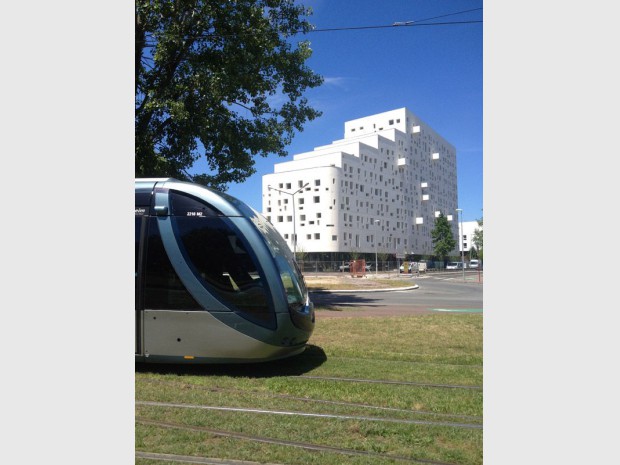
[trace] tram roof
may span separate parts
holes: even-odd
[[[247,216],[252,213],[250,207],[236,198],[208,187],[187,181],[184,181],[169,177],[170,178],[135,178],[135,189],[152,189],[158,184],[162,187],[170,187],[196,196],[208,202],[220,211],[226,216]]]

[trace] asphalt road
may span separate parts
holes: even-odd
[[[462,275],[456,276],[452,273],[447,275],[424,276],[419,278],[414,278],[413,282],[418,285],[418,289],[384,292],[354,292],[310,293],[311,298],[317,309],[317,318],[329,317],[370,316],[393,316],[440,312],[469,313],[481,313],[483,309],[483,285],[475,276],[467,277],[466,281],[462,280]]]

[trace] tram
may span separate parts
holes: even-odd
[[[176,363],[239,363],[268,361],[292,356],[303,352],[314,328],[315,315],[302,274],[288,246],[276,229],[260,214],[232,196],[192,183],[169,178],[135,179],[135,252],[136,260],[135,283],[135,357],[137,362]]]

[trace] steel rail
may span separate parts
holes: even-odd
[[[137,417],[136,422],[158,427],[208,433],[214,435],[277,445],[295,447],[315,451],[336,453],[346,455],[354,455],[380,458],[390,460],[395,460],[433,465],[457,465],[452,463],[421,459],[416,459],[408,457],[376,453],[377,452],[340,448],[330,446],[271,438],[227,431],[213,429],[197,426],[191,426],[168,422],[156,421]]]
[[[329,358],[331,360],[335,359],[346,360],[367,361],[392,363],[404,363],[414,365],[426,365],[446,367],[471,368],[483,368],[483,364],[465,364],[433,362],[429,362],[405,360],[396,359],[378,358],[355,357],[330,355]],[[303,353],[303,358],[322,358],[322,355],[308,354]]]
[[[325,377],[305,375],[298,375],[296,376],[290,376],[287,378],[298,379],[308,379],[321,380],[338,381],[355,382],[368,383],[385,384],[406,385],[424,387],[460,389],[482,390],[482,386],[468,385],[437,384],[431,383],[423,383],[406,381],[386,380],[363,379],[338,377]]]
[[[246,461],[242,460],[226,459],[212,458],[192,456],[172,454],[168,454],[139,451],[135,451],[135,457],[141,459],[161,461],[197,464],[206,465],[262,465],[258,462]]]
[[[169,385],[175,384],[187,388],[186,387],[212,392],[259,395],[264,397],[275,398],[279,398],[309,403],[314,403],[343,406],[348,407],[355,407],[365,409],[386,411],[404,413],[416,415],[426,415],[439,417],[458,418],[478,420],[483,417],[479,415],[453,414],[449,413],[434,412],[416,409],[407,409],[403,408],[379,406],[362,403],[340,401],[303,397],[252,390],[231,389],[225,388],[193,385],[188,383],[180,383],[176,381],[158,380],[143,380],[148,383],[164,384]]]
[[[422,420],[414,420],[393,418],[351,415],[324,414],[308,412],[275,410],[236,407],[214,406],[191,404],[173,403],[146,401],[136,401],[135,405],[147,406],[207,410],[246,413],[264,414],[321,418],[326,418],[344,420],[352,420],[382,422],[431,426],[448,427],[475,429],[483,429],[483,425],[470,423],[441,422]]]

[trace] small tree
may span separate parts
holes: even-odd
[[[482,259],[483,255],[483,220],[482,218],[476,221],[480,228],[476,228],[473,235],[473,242],[476,248],[478,258]]]
[[[388,254],[384,252],[381,252],[377,254],[378,260],[379,263],[383,263],[385,268],[385,263],[388,259]]]
[[[451,227],[445,215],[442,212],[435,220],[435,226],[431,233],[434,250],[435,255],[441,257],[445,265],[451,252],[456,248],[456,240],[454,239]]]
[[[473,245],[469,250],[469,258],[472,259],[478,259],[479,257],[479,255],[477,250]]]
[[[306,258],[308,254],[307,253],[304,249],[303,247],[297,246],[296,254],[295,258],[303,273],[304,269],[304,263]]]

